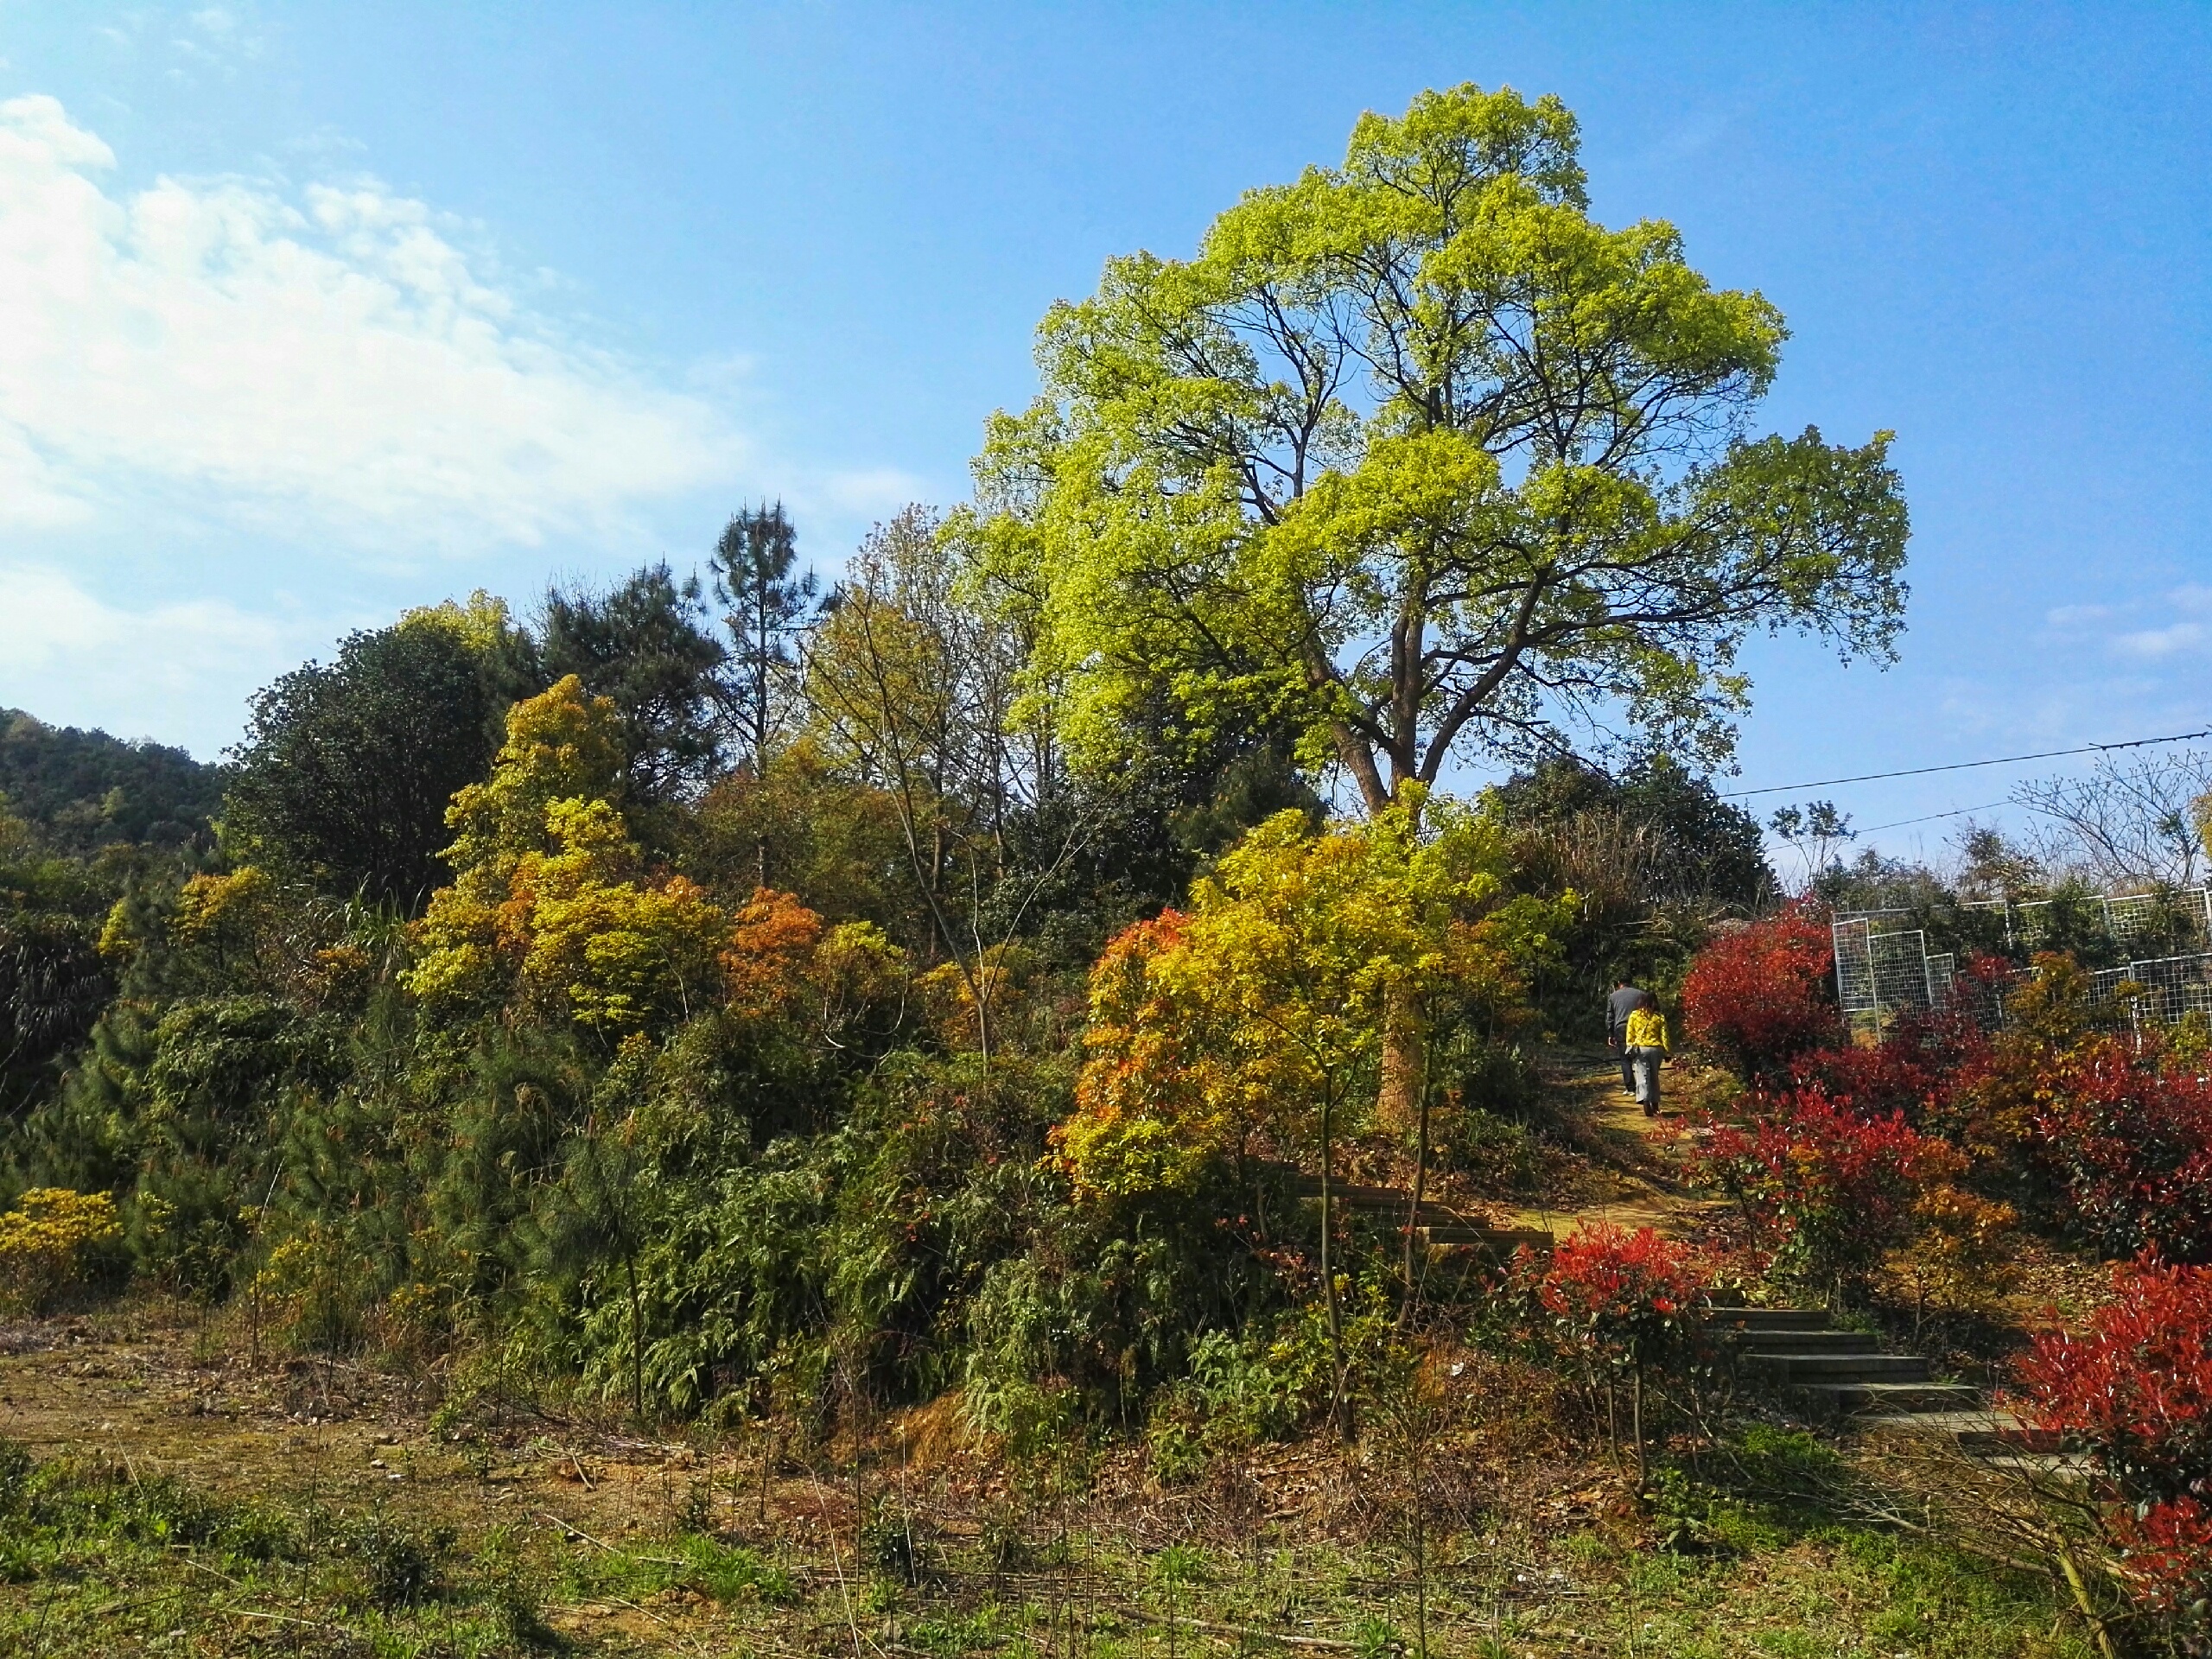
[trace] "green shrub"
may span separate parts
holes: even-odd
[[[367,1595],[373,1606],[388,1610],[417,1605],[433,1598],[442,1588],[441,1568],[456,1540],[449,1528],[420,1531],[379,1513],[358,1525],[350,1541],[351,1553],[365,1571]]]

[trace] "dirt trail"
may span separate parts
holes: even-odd
[[[1702,1078],[1690,1068],[1671,1065],[1665,1071],[1662,1116],[1649,1118],[1621,1089],[1618,1058],[1601,1048],[1561,1048],[1548,1051],[1540,1062],[1567,1126],[1575,1156],[1548,1202],[1512,1211],[1510,1225],[1547,1228],[1563,1238],[1580,1223],[1603,1221],[1633,1229],[1648,1226],[1665,1236],[1681,1237],[1694,1231],[1723,1206],[1693,1192],[1681,1177],[1682,1109]]]
[[[68,1452],[124,1465],[137,1474],[170,1474],[232,1498],[309,1492],[356,1508],[397,1499],[468,1529],[510,1522],[548,1510],[600,1536],[617,1537],[663,1522],[692,1485],[721,1478],[687,1446],[646,1441],[536,1419],[461,1443],[460,1437],[430,1431],[426,1390],[357,1365],[288,1358],[256,1368],[216,1338],[238,1334],[197,1328],[188,1310],[145,1296],[81,1317],[0,1325],[0,1436],[23,1443],[41,1458]]]

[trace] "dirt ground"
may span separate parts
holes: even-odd
[[[1434,1617],[1457,1631],[1448,1650],[1493,1654],[1784,1651],[1844,1616],[1874,1627],[1902,1618],[1956,1622],[1974,1597],[1990,1597],[1988,1640],[1917,1652],[2030,1652],[2001,1630],[2050,1614],[1941,1566],[1942,1595],[1921,1608],[1916,1566],[1843,1546],[1788,1541],[1700,1563],[1668,1554],[1667,1529],[1638,1501],[1632,1471],[1562,1435],[1558,1406],[1533,1379],[1471,1353],[1443,1370],[1447,1406],[1428,1483],[1441,1484],[1435,1605],[1416,1609],[1406,1589],[1399,1449],[1381,1432],[1348,1450],[1318,1440],[1224,1457],[1192,1484],[1162,1488],[1138,1443],[1109,1446],[1085,1467],[1077,1499],[1025,1489],[967,1440],[950,1400],[876,1424],[866,1460],[835,1446],[802,1458],[747,1430],[639,1435],[607,1416],[480,1396],[467,1413],[440,1412],[442,1376],[262,1352],[238,1316],[142,1294],[73,1317],[0,1324],[0,1433],[44,1459],[62,1456],[300,1512],[403,1516],[411,1528],[448,1528],[465,1550],[505,1539],[530,1560],[551,1638],[584,1653],[878,1654],[930,1659],[991,1649],[1058,1653],[1090,1659],[1249,1650],[1252,1642],[1385,1659],[1415,1618]],[[1715,1207],[1681,1182],[1682,1116],[1701,1082],[1678,1071],[1669,1113],[1654,1122],[1619,1095],[1617,1068],[1599,1051],[1547,1057],[1565,1109],[1566,1140],[1547,1201],[1514,1217],[1562,1235],[1599,1218],[1682,1236],[1707,1224]],[[427,1634],[427,1622],[364,1637],[298,1583],[215,1606],[230,1619],[75,1638],[43,1652],[467,1654],[514,1651]],[[795,1601],[728,1604],[680,1584],[644,1589],[638,1574],[702,1535],[760,1553],[797,1585]],[[876,1529],[889,1511],[906,1516],[915,1582],[887,1590]],[[1174,1546],[1200,1551],[1212,1589],[1184,1592],[1160,1575]],[[1719,1609],[1774,1640],[1706,1642]],[[1889,1652],[1856,1638],[1822,1651]]]

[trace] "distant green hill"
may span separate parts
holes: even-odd
[[[20,710],[0,709],[0,802],[8,814],[28,823],[56,850],[82,855],[121,841],[175,846],[206,836],[223,796],[225,769],[197,761],[185,751],[147,742],[128,742],[100,731],[52,727]]]

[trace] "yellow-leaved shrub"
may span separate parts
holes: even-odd
[[[0,1298],[26,1311],[38,1313],[86,1281],[99,1249],[120,1242],[123,1231],[112,1199],[105,1193],[84,1193],[64,1188],[35,1188],[22,1193],[16,1208],[0,1214]]]

